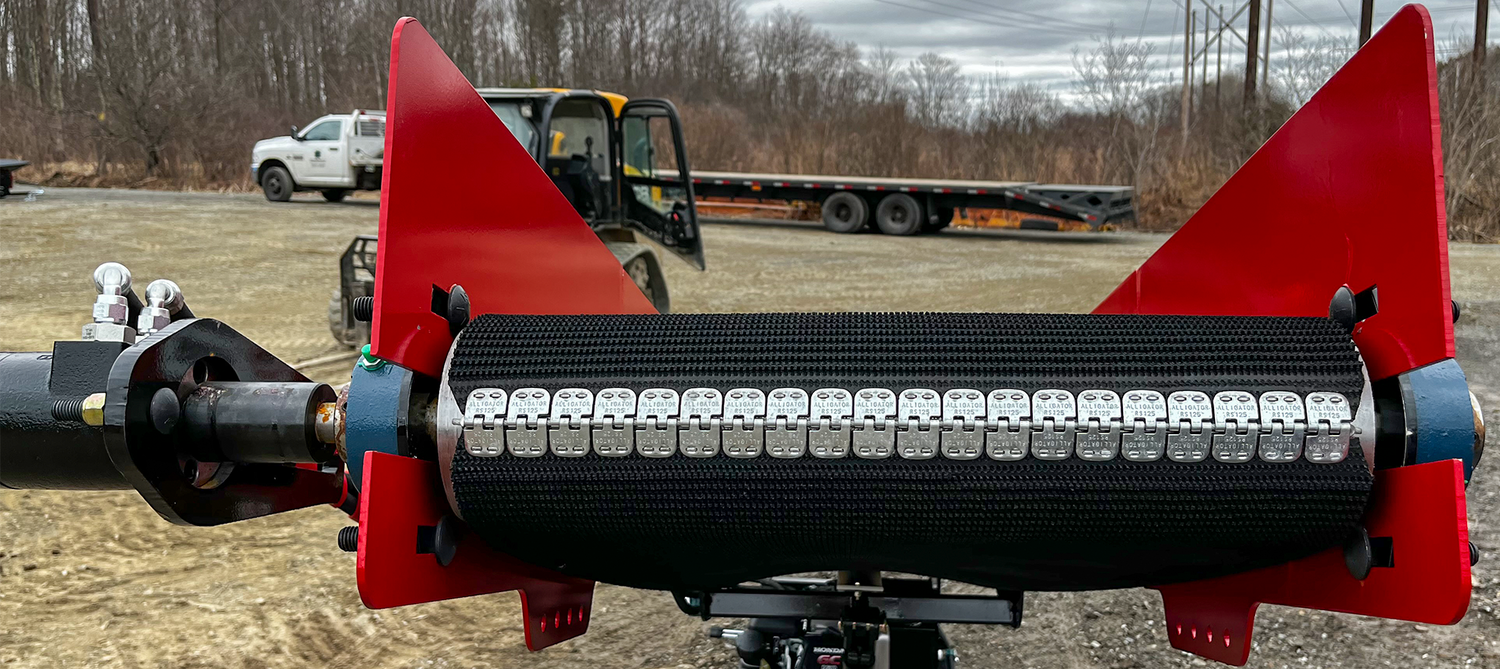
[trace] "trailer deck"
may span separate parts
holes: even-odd
[[[718,172],[692,171],[695,194],[707,197],[740,198],[815,202],[821,204],[840,192],[858,195],[866,204],[869,212],[875,212],[878,203],[892,193],[902,193],[917,199],[931,221],[925,228],[934,229],[948,224],[954,210],[969,208],[1003,209],[1080,221],[1096,228],[1134,218],[1133,188],[1127,186],[1050,184],[1033,182],[926,179],[919,178]]]

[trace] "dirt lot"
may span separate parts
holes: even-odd
[[[336,549],[333,536],[347,521],[331,508],[312,509],[216,529],[178,528],[159,519],[135,493],[0,492],[0,665],[20,667],[733,667],[732,654],[702,634],[703,624],[679,614],[664,594],[600,586],[590,634],[535,655],[524,651],[516,596],[507,594],[375,612],[361,607],[353,584],[354,558]],[[290,362],[335,352],[325,325],[327,297],[336,286],[336,258],[353,234],[376,231],[377,208],[371,199],[330,206],[312,197],[277,206],[254,196],[51,189],[38,201],[0,200],[0,350],[43,350],[55,339],[76,337],[92,301],[90,270],[105,259],[125,262],[142,285],[159,276],[178,281],[198,315],[220,318]],[[959,233],[908,239],[834,236],[806,226],[734,224],[705,227],[709,271],[700,274],[675,261],[666,262],[677,311],[944,310],[1085,311],[1164,240],[1164,236]],[[1478,565],[1468,619],[1455,627],[1437,627],[1268,607],[1261,608],[1251,667],[1421,667],[1500,666],[1499,558]],[[1028,596],[1026,625],[1020,630],[957,626],[949,630],[967,667],[1186,667],[1206,664],[1168,647],[1158,596],[1146,590]],[[1500,346],[1494,334],[1499,317],[1500,247],[1453,247],[1454,294],[1466,307],[1460,330],[1460,357],[1484,406],[1500,408]],[[1492,465],[1470,488],[1470,516],[1482,551],[1500,551],[1499,476]],[[348,376],[337,364],[314,370],[324,381],[339,382]]]

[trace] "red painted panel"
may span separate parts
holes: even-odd
[[[397,23],[392,41],[372,344],[372,354],[425,374],[438,376],[451,339],[446,321],[431,312],[432,288],[462,284],[471,299],[471,313],[652,313],[654,308],[525,149],[521,147],[416,19],[404,18]]]
[[[1174,647],[1229,664],[1242,665],[1247,661],[1254,613],[1260,602],[1436,624],[1458,623],[1468,608],[1471,590],[1467,524],[1462,461],[1450,460],[1379,471],[1366,527],[1371,537],[1391,537],[1393,567],[1373,569],[1363,582],[1348,574],[1340,548],[1286,564],[1211,580],[1161,587],[1169,635]]]
[[[534,651],[587,632],[594,584],[533,566],[494,551],[472,533],[462,539],[451,564],[440,566],[433,554],[417,553],[418,527],[434,527],[449,510],[435,462],[370,451],[366,454],[359,520],[360,531],[357,562],[357,582],[364,605],[377,609],[516,590],[520,591],[526,642]]]
[[[1096,313],[1267,315],[1326,315],[1333,292],[1345,284],[1356,292],[1378,284],[1379,313],[1362,323],[1354,336],[1375,378],[1383,378],[1453,356],[1441,148],[1431,21],[1423,7],[1404,7],[1169,240],[1096,309]]]

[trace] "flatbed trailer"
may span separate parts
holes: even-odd
[[[810,202],[821,205],[824,226],[835,232],[849,233],[872,227],[888,234],[905,235],[941,229],[950,223],[956,210],[969,208],[1011,210],[1023,213],[1080,221],[1094,228],[1134,219],[1133,188],[1126,186],[1047,184],[1023,182],[948,180],[890,177],[871,177],[692,171],[695,194],[702,197]]]
[[[0,198],[7,196],[14,184],[13,177],[13,172],[29,165],[28,161],[9,159],[0,159]]]

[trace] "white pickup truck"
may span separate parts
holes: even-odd
[[[269,201],[288,202],[294,192],[317,190],[330,202],[339,202],[352,190],[379,190],[382,178],[385,123],[385,112],[380,110],[355,110],[348,114],[327,115],[317,119],[300,131],[293,125],[291,135],[262,140],[256,143],[252,151],[251,174]]]

